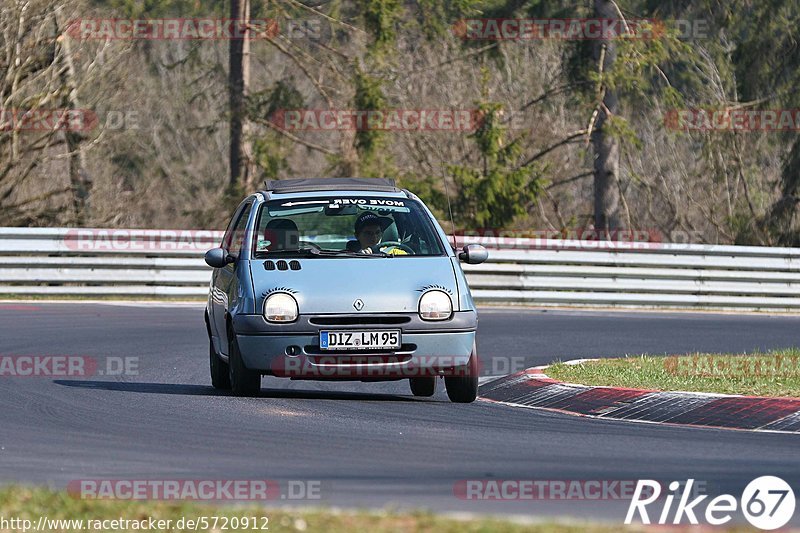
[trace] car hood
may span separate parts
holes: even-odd
[[[262,312],[265,296],[272,292],[289,292],[296,298],[301,314],[400,313],[417,312],[420,295],[431,288],[437,288],[451,294],[454,310],[458,310],[459,301],[453,268],[449,257],[346,258],[297,258],[300,270],[266,270],[264,260],[253,260],[250,265],[255,295],[256,313]],[[354,304],[359,298],[364,306],[358,311]]]

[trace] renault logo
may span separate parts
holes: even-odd
[[[362,300],[360,299],[356,299],[353,304],[353,307],[358,311],[362,310],[364,306],[364,304]]]

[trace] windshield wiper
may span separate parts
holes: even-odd
[[[386,252],[373,252],[370,254],[364,254],[357,252],[352,252],[345,250],[319,250],[320,254],[329,256],[352,257],[395,257],[391,254],[387,254]]]
[[[335,256],[356,257],[360,258],[379,257],[395,257],[392,255],[380,251],[369,254],[365,254],[356,252],[348,251],[327,250],[311,249],[305,248],[311,255],[328,256],[332,257]]]
[[[324,250],[312,247],[300,247],[302,248],[257,252],[257,257],[262,258],[299,254],[308,257],[353,257],[364,258],[377,257],[381,258],[386,257],[393,257],[393,255],[382,252],[374,252],[371,254],[364,254],[348,251]]]

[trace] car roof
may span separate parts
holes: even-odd
[[[269,180],[265,182],[265,192],[277,194],[288,194],[300,192],[339,191],[353,191],[376,192],[402,193],[402,190],[397,187],[394,180],[381,178],[309,178],[307,179]]]

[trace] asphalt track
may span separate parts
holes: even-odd
[[[264,479],[320,482],[322,500],[275,502],[360,508],[410,507],[452,512],[589,517],[621,522],[628,501],[473,501],[454,496],[454,484],[467,479],[624,480],[651,478],[666,481],[693,478],[705,483],[710,492],[739,494],[748,481],[762,475],[781,475],[800,493],[800,440],[797,436],[655,425],[587,419],[536,410],[513,408],[481,401],[466,405],[449,404],[441,386],[433,399],[416,399],[409,395],[406,382],[374,383],[305,382],[265,378],[261,398],[242,399],[219,394],[211,388],[207,368],[207,343],[200,305],[164,306],[69,303],[0,303],[0,355],[76,355],[138,358],[138,375],[58,378],[0,377],[0,482],[34,483],[62,487],[77,479]],[[561,359],[647,353],[677,354],[695,351],[739,352],[800,345],[800,316],[782,316],[628,312],[505,310],[481,310],[478,349],[485,372],[512,371]]]

